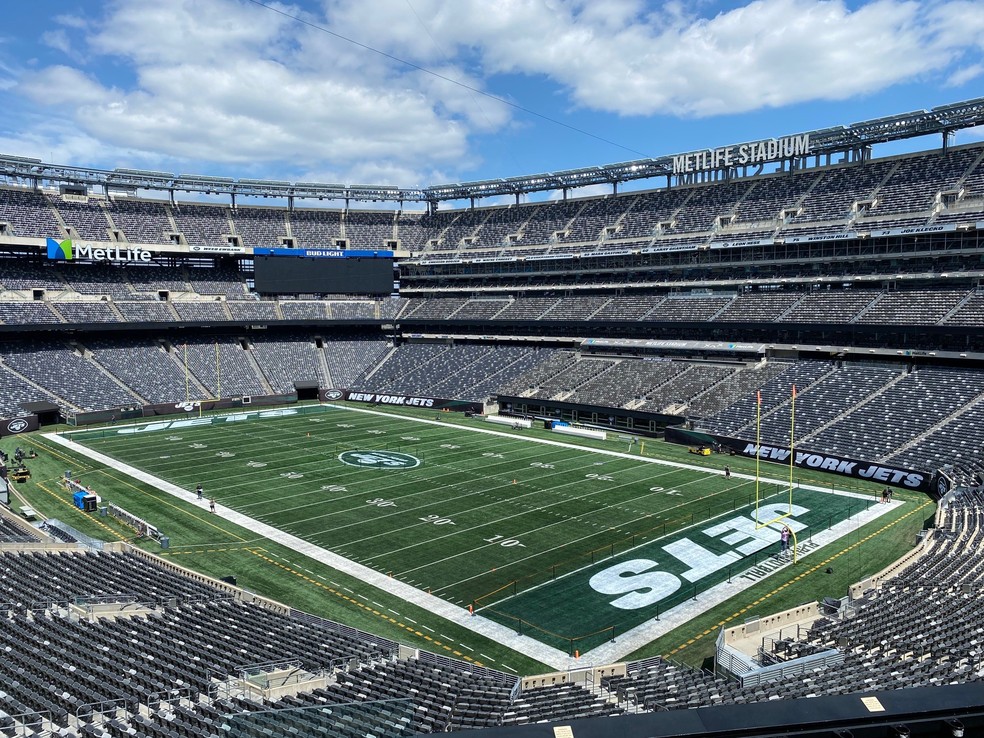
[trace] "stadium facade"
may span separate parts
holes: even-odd
[[[808,451],[801,463],[949,496],[939,529],[952,532],[925,545],[926,555],[875,592],[848,624],[832,623],[812,634],[815,642],[851,644],[855,658],[825,692],[803,681],[754,689],[706,675],[680,674],[668,663],[644,664],[607,686],[625,704],[648,710],[974,682],[984,675],[976,609],[984,449],[984,144],[951,145],[954,132],[984,123],[984,100],[726,147],[566,172],[414,189],[245,180],[128,170],[94,170],[7,156],[0,161],[0,385],[0,434],[26,431],[60,416],[77,425],[187,411],[188,402],[214,406],[289,402],[331,391],[434,399],[645,435],[677,434],[746,449],[759,433],[770,449]],[[916,609],[915,598],[938,613],[952,607],[963,613],[959,627],[932,630],[932,648],[919,645],[917,622],[905,644],[881,644],[864,626],[901,601]],[[926,699],[946,706],[923,716],[889,692],[892,719],[956,735],[954,722],[980,720],[980,703],[960,689]],[[502,725],[517,695],[494,675],[462,676],[442,663],[468,689],[506,700],[461,720],[412,720],[414,731]],[[530,693],[520,722],[608,713],[589,697]],[[8,715],[40,714],[65,731],[72,700],[42,685],[6,703]],[[13,602],[4,637],[14,644],[28,631],[68,644],[77,634],[44,635],[57,621],[27,615]],[[704,711],[700,722],[649,735],[759,735],[790,718],[759,716],[746,733],[713,732],[714,714]],[[142,691],[116,686],[130,720],[95,732],[156,734],[161,725],[139,720]],[[177,704],[184,734],[207,736],[222,706]],[[891,721],[846,710],[842,723],[825,729],[886,736]],[[910,154],[875,157],[878,144],[932,134],[933,148]],[[384,683],[405,686],[424,676],[406,664],[393,666]],[[607,197],[573,198],[580,186],[610,184]],[[655,685],[673,682],[688,698],[671,704]],[[182,672],[180,653],[161,656],[193,684],[204,676]],[[561,198],[520,205],[522,196],[548,190]],[[619,193],[620,184],[651,179],[658,187]],[[221,203],[182,200],[183,193],[229,198]],[[515,204],[482,206],[482,199],[508,196]],[[384,719],[407,728],[395,708]],[[802,403],[793,422],[792,387]],[[761,427],[750,421],[759,396]],[[584,711],[551,709],[567,700]],[[930,561],[948,571],[937,583]],[[17,661],[30,674],[33,652]],[[89,637],[112,640],[115,634],[96,630]],[[876,687],[862,677],[877,666]],[[345,207],[310,207],[315,199]],[[134,569],[134,581],[154,576]]]

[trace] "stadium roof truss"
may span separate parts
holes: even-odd
[[[385,185],[353,185],[242,179],[118,168],[109,170],[48,164],[38,159],[0,154],[0,177],[13,182],[28,182],[38,188],[44,183],[102,188],[105,192],[151,190],[181,192],[228,195],[235,201],[237,197],[334,200],[384,202],[424,202],[435,206],[439,201],[470,200],[507,195],[517,196],[537,192],[573,189],[590,185],[609,184],[615,187],[622,182],[663,177],[672,182],[675,158],[703,155],[707,150],[542,174],[408,189]],[[810,151],[803,161],[853,152],[865,153],[876,144],[928,135],[941,135],[945,146],[953,131],[984,124],[984,97],[958,103],[799,134],[809,137]],[[719,167],[708,170],[736,175],[737,169]]]

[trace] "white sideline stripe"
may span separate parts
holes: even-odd
[[[301,539],[223,506],[216,504],[216,510],[223,518],[265,537],[288,548],[356,578],[371,586],[378,588],[469,630],[522,653],[555,669],[567,669],[571,660],[568,654],[527,637],[517,636],[512,629],[483,617],[470,615],[466,609],[403,583],[384,574],[351,561]],[[42,435],[50,441],[139,480],[175,497],[193,504],[197,499],[194,493],[56,434],[48,433]]]

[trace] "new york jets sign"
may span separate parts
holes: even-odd
[[[337,457],[341,462],[347,465],[365,468],[388,469],[392,470],[399,469],[410,469],[420,465],[420,460],[412,455],[399,452],[380,450],[357,450],[343,452]]]

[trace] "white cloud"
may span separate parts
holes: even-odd
[[[154,150],[166,159],[234,165],[239,170],[286,162],[296,170],[314,167],[334,171],[347,181],[366,177],[415,185],[425,173],[466,166],[474,161],[467,140],[472,131],[494,131],[509,121],[505,107],[488,100],[476,106],[473,92],[399,65],[259,7],[230,0],[186,0],[153,5],[122,2],[112,5],[110,14],[82,39],[92,54],[131,66],[136,82],[116,87],[98,78],[100,67],[49,66],[22,74],[16,90],[40,106],[56,104],[60,115],[72,116],[81,134],[127,151]],[[482,83],[451,64],[440,70],[477,88]],[[51,34],[50,45],[67,46],[71,24]]]
[[[730,114],[812,100],[841,100],[942,71],[960,55],[979,45],[984,17],[979,3],[959,1],[922,4],[900,0],[877,0],[852,10],[841,0],[761,0],[706,18],[687,12],[685,4],[669,4],[650,13],[644,4],[630,0],[579,0],[570,2],[457,0],[447,4],[429,0],[414,5],[428,30],[446,48],[476,52],[486,74],[511,73],[546,76],[562,86],[572,102],[581,107],[624,115],[673,114],[687,116]],[[392,21],[407,15],[399,0],[379,0],[385,11],[366,15],[361,0],[333,0],[334,17],[344,30],[424,60],[435,60],[434,50],[423,34],[412,34],[412,24]]]
[[[41,33],[41,39],[42,43],[67,55],[71,55],[72,51],[68,36],[64,29],[54,29]]]
[[[951,87],[961,86],[981,76],[984,71],[984,64],[976,63],[956,70],[946,81],[946,86]]]
[[[75,152],[72,161],[152,167],[286,178],[294,172],[344,181],[391,182],[407,186],[455,180],[480,164],[472,143],[476,136],[503,134],[517,140],[532,119],[480,92],[517,75],[533,81],[540,97],[527,104],[536,111],[560,119],[572,107],[618,116],[676,115],[686,117],[732,114],[806,101],[847,99],[919,79],[960,86],[983,74],[984,17],[978,0],[940,0],[930,3],[880,0],[849,7],[844,0],[759,0],[709,16],[699,14],[707,3],[630,0],[401,0],[325,0],[308,10],[281,3],[274,7],[332,31],[328,33],[242,0],[170,0],[154,3],[115,0],[105,5],[103,16],[56,16],[41,42],[70,56],[9,72],[0,67],[0,89],[17,79],[8,92],[71,124],[6,138],[50,151]],[[381,50],[390,58],[341,40],[335,33]],[[394,57],[440,73],[444,80],[398,62]]]

